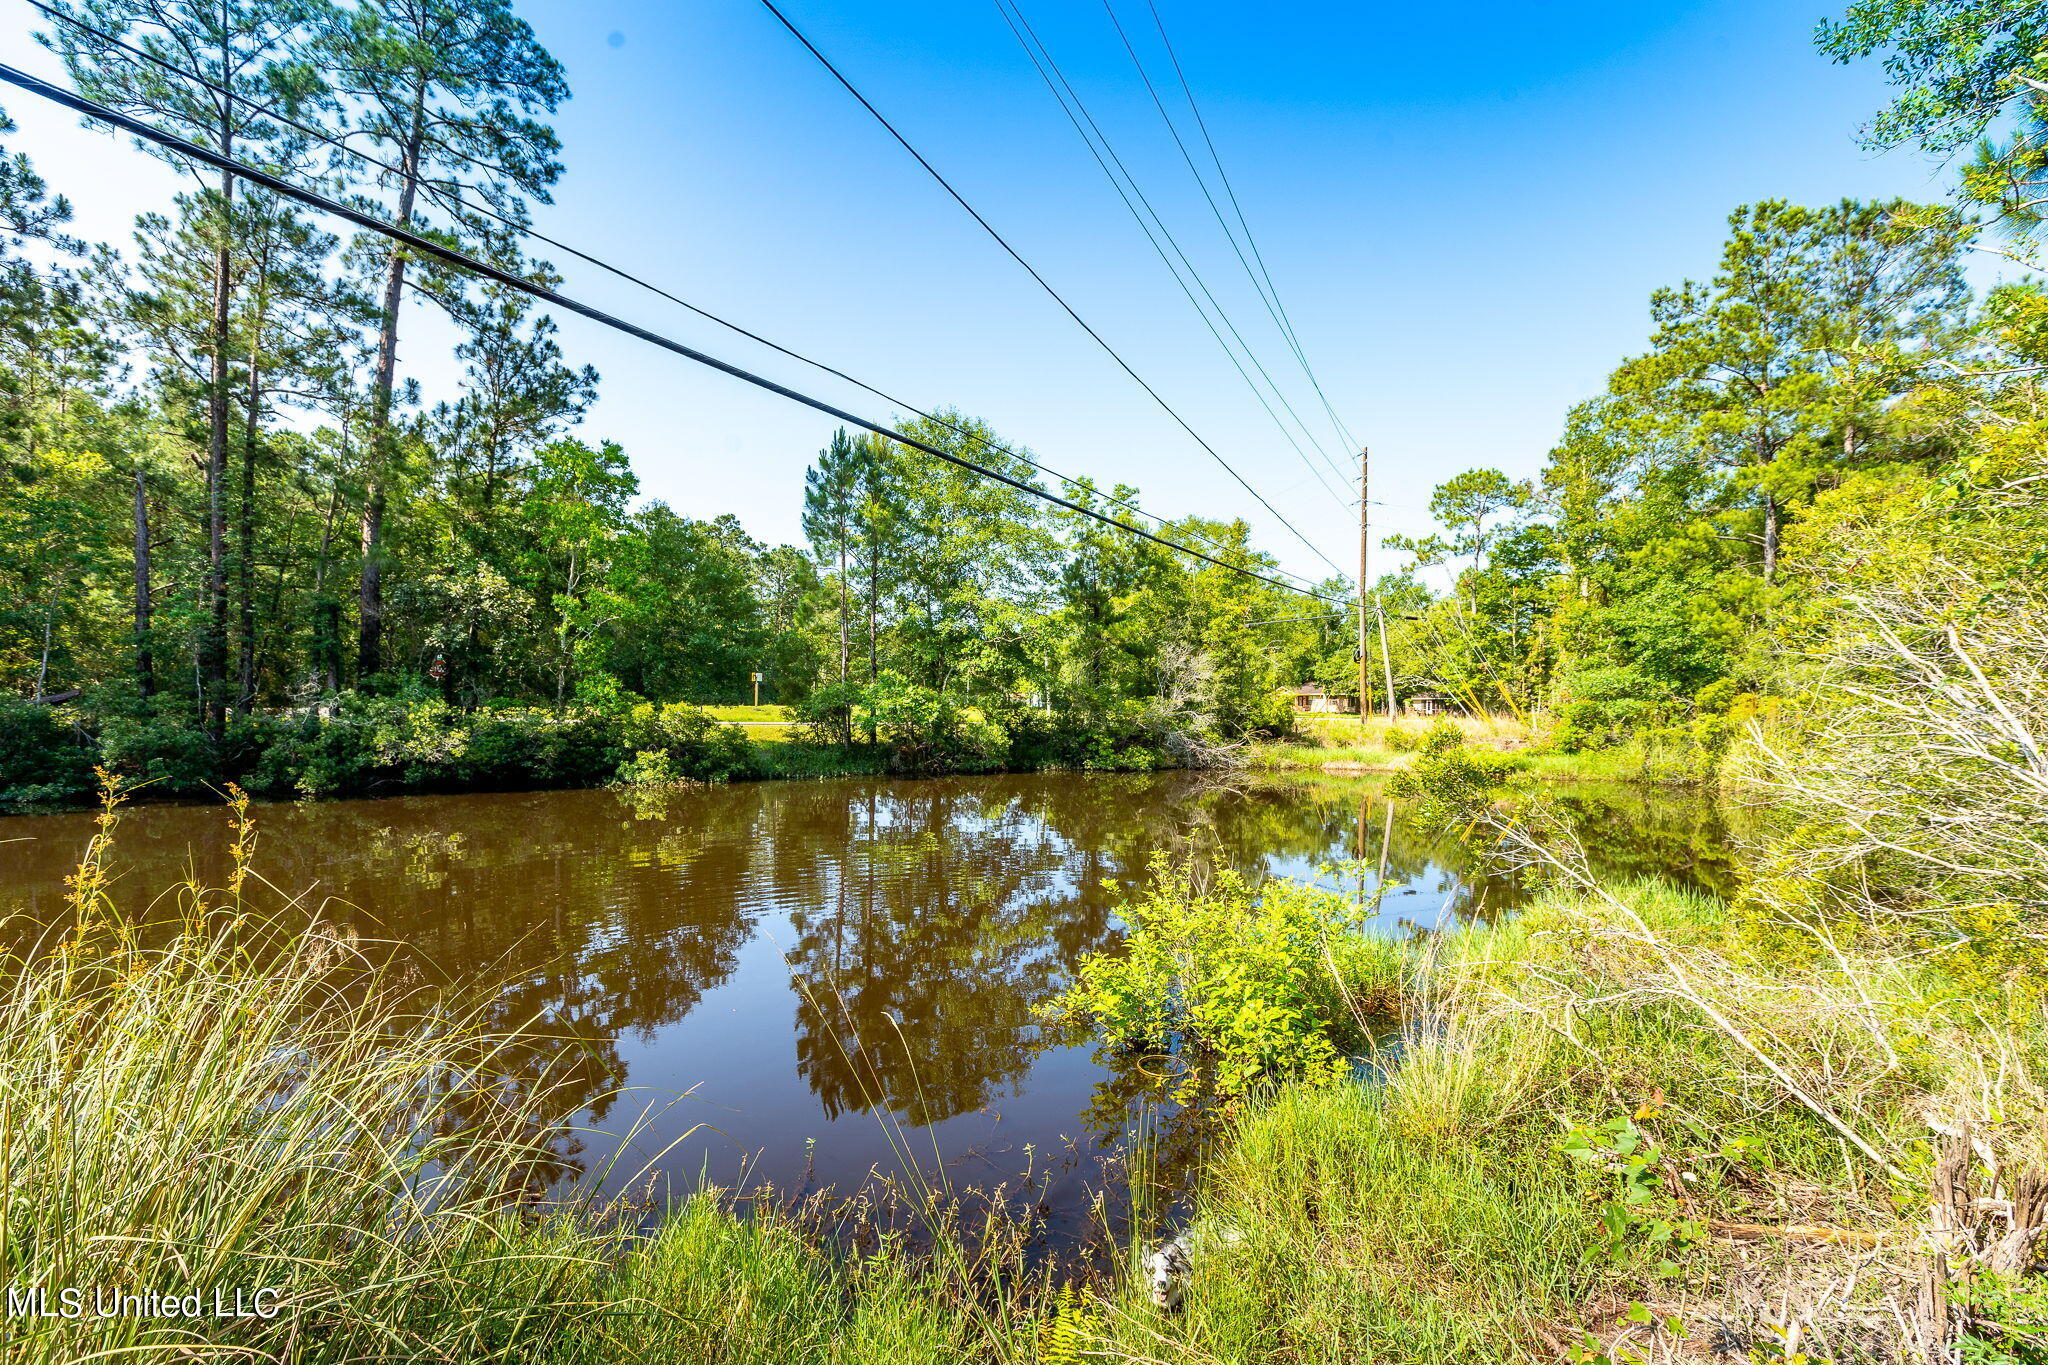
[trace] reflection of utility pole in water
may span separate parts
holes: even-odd
[[[1393,802],[1389,801],[1384,803],[1385,808],[1383,829],[1377,873],[1376,897],[1383,895],[1394,814]]]
[[[1358,889],[1357,898],[1362,911],[1365,903],[1365,843],[1366,827],[1370,801],[1367,795],[1361,793],[1361,798],[1356,831],[1355,858],[1357,869]],[[1364,711],[1363,700],[1361,697],[1361,715]]]

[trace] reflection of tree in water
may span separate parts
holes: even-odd
[[[457,1132],[518,1095],[546,1094],[550,1112],[603,1117],[627,1072],[616,1043],[629,1030],[646,1033],[681,1018],[712,988],[730,976],[751,929],[734,893],[773,852],[757,837],[760,802],[709,803],[679,823],[637,827],[608,792],[582,792],[259,807],[257,872],[419,987],[481,981],[491,988],[477,1006],[487,1027],[520,1036],[490,1059],[495,1099],[474,1079],[450,1090],[437,1132]],[[127,813],[117,834],[118,901],[140,918],[156,890],[186,878],[217,886],[227,875],[221,812],[187,807],[141,807]],[[60,905],[62,876],[90,831],[57,828],[22,847],[37,861],[15,884],[56,888],[48,910]],[[581,1143],[566,1131],[556,1139],[565,1174],[580,1168]],[[329,898],[335,886],[346,886],[348,901]]]
[[[1015,1086],[1029,1069],[1035,1045],[1034,1008],[1064,982],[1079,952],[1102,942],[1107,916],[1103,893],[1076,879],[1072,845],[1006,794],[943,782],[888,796],[872,791],[845,806],[846,826],[833,851],[821,857],[825,894],[791,915],[796,937],[787,955],[796,993],[798,1065],[828,1116],[883,1107],[919,1124],[935,1122],[986,1106],[998,1086]]]
[[[815,860],[814,895],[791,914],[797,937],[788,954],[796,1000],[798,1066],[829,1116],[884,1108],[911,1122],[930,1123],[982,1108],[1002,1089],[1019,1087],[1041,1043],[1035,1010],[1065,985],[1082,957],[1112,942],[1118,891],[1109,884],[1142,877],[1155,850],[1261,868],[1277,857],[1320,853],[1326,845],[1321,819],[1305,821],[1298,798],[1232,789],[1191,777],[874,784],[838,807],[840,820],[807,858]]]
[[[1268,872],[1284,860],[1310,860],[1349,853],[1356,813],[1348,799],[1306,803],[1299,789],[1155,778],[876,785],[839,807],[840,819],[815,851],[814,896],[791,915],[797,936],[787,955],[795,988],[798,1066],[829,1116],[880,1108],[924,1124],[978,1109],[1022,1081],[1041,1042],[1035,1011],[1067,983],[1082,957],[1113,943],[1120,888],[1144,877],[1156,852],[1182,862]],[[1428,850],[1398,825],[1387,875],[1419,875],[1429,864]]]

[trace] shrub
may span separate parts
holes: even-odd
[[[1668,692],[1632,665],[1608,666],[1582,666],[1569,674],[1550,741],[1561,752],[1577,752],[1612,747],[1661,715],[1669,700]]]
[[[1110,1043],[1124,1047],[1190,1050],[1211,1064],[1207,1077],[1191,1069],[1186,1082],[1190,1089],[1206,1079],[1222,1094],[1240,1093],[1265,1074],[1334,1080],[1349,1074],[1349,1055],[1367,1042],[1364,995],[1383,1005],[1387,978],[1399,979],[1398,944],[1362,932],[1371,911],[1341,893],[1307,883],[1276,880],[1254,889],[1236,871],[1220,871],[1204,886],[1196,872],[1162,854],[1154,857],[1148,891],[1122,908],[1127,928],[1121,953],[1092,955],[1081,964],[1078,981],[1051,1007],[1056,1015],[1091,1020]]]
[[[1448,721],[1438,720],[1423,735],[1415,763],[1390,778],[1388,793],[1396,799],[1417,802],[1417,812],[1426,820],[1435,821],[1462,816],[1491,800],[1525,764],[1519,759],[1490,750],[1476,750],[1467,745],[1463,733]]]
[[[349,694],[340,699],[331,718],[309,714],[274,725],[250,776],[250,787],[267,792],[327,796],[395,789],[448,790],[597,785],[611,780],[633,752],[627,737],[633,717],[605,707],[566,711],[506,706],[465,713],[436,698],[392,698]],[[662,739],[659,720],[651,720],[639,747],[667,751],[672,743],[681,747],[679,731]]]
[[[820,686],[792,707],[801,737],[809,742],[845,747],[853,742],[853,718],[856,710],[865,701],[865,687],[852,681],[837,681]]]
[[[651,761],[649,756],[658,756],[659,768],[671,783],[678,780],[706,782],[724,781],[751,771],[757,764],[753,746],[740,728],[719,722],[702,708],[676,702],[660,706],[642,702],[625,715],[622,737],[635,756],[619,769],[621,780],[630,780],[625,768]]]
[[[150,784],[161,794],[200,792],[219,777],[219,763],[202,730],[187,717],[138,711],[105,713],[100,720],[99,743],[102,765],[125,778],[127,787]]]
[[[888,771],[912,774],[995,771],[1009,765],[1013,749],[1012,734],[994,715],[1014,716],[1017,708],[995,697],[980,710],[966,707],[945,692],[917,684],[894,672],[885,672],[871,684],[837,682],[824,685],[794,707],[800,737],[811,743],[847,747],[864,734],[885,749]]]
[[[1006,765],[1011,742],[1004,728],[963,707],[946,693],[911,682],[892,672],[886,672],[866,689],[855,717],[856,727],[871,726],[878,741],[887,746],[890,771],[914,774],[994,771]]]
[[[64,722],[52,707],[9,698],[0,700],[0,802],[37,802],[76,799],[92,789],[91,755],[78,733]]]

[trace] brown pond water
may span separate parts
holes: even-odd
[[[259,807],[258,872],[368,937],[394,940],[447,973],[496,981],[494,1012],[505,1025],[544,1018],[550,1040],[531,1059],[577,1087],[580,1125],[558,1143],[562,1178],[592,1177],[616,1190],[656,1173],[673,1189],[771,1182],[780,1190],[853,1189],[873,1171],[898,1172],[906,1148],[928,1178],[957,1190],[1002,1188],[1038,1207],[1053,1234],[1078,1231],[1132,1121],[1157,1095],[1142,1073],[1085,1047],[1048,1044],[1033,1010],[1061,989],[1082,956],[1115,942],[1119,890],[1143,881],[1153,853],[1228,864],[1258,875],[1309,876],[1330,860],[1360,859],[1359,884],[1389,883],[1379,931],[1404,935],[1511,909],[1525,894],[1513,881],[1482,875],[1453,836],[1409,821],[1372,780],[1060,775],[754,784],[638,796],[602,791],[431,796]],[[1566,797],[1599,871],[1663,876],[1717,890],[1727,875],[1723,839],[1711,807],[1684,798],[1586,787]],[[219,807],[130,807],[118,828],[119,900],[136,909],[189,873],[217,885],[226,870],[227,823]],[[92,831],[88,815],[0,818],[0,910],[40,920],[61,914],[64,879]],[[625,1152],[613,1135],[640,1124]]]

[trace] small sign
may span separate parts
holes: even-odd
[[[751,681],[757,683],[763,681],[763,674],[759,672],[755,672],[751,674]]]
[[[427,675],[437,681],[445,679],[448,671],[444,660],[438,657],[428,666]]]

